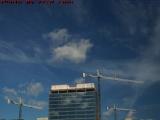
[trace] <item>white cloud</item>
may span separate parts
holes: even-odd
[[[90,49],[93,45],[90,41],[89,39],[80,38],[79,36],[71,34],[68,31],[68,29],[64,28],[60,29],[57,29],[48,33],[43,35],[44,38],[52,40],[51,52],[52,54],[52,59],[48,60],[51,61],[62,61],[66,60],[71,62],[76,63],[84,62],[86,60],[87,56],[87,54]]]
[[[44,87],[43,86],[40,82],[35,82],[37,83],[31,83],[27,86],[26,91],[27,89],[27,94],[33,96],[37,96],[43,92],[44,91]]]
[[[43,36],[44,38],[48,38],[52,40],[54,45],[55,47],[55,45],[59,45],[64,43],[68,41],[71,35],[69,34],[67,29],[63,28],[62,29],[58,29],[48,33],[49,34],[44,34]]]
[[[87,53],[93,45],[92,45],[88,39],[82,39],[78,42],[70,42],[64,45],[65,46],[60,46],[54,49],[53,48],[54,60],[59,61],[68,60],[74,63],[79,63],[85,61],[87,56]]]

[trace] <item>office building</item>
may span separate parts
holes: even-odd
[[[75,86],[63,85],[52,85],[51,88],[49,95],[49,120],[96,120],[97,114],[97,101],[95,85],[94,83],[85,83],[83,84],[76,84]]]

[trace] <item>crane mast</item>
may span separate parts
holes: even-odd
[[[99,103],[98,107],[99,105],[98,110],[98,114],[99,112],[98,116],[99,120],[101,120],[101,113],[100,115],[101,111],[101,93],[100,95],[101,91],[101,86],[100,81],[100,77],[98,77],[98,92],[99,90],[98,95],[98,105]]]

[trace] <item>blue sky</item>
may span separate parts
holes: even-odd
[[[64,83],[73,84],[77,81],[81,80],[81,73],[84,72],[95,73],[98,68],[103,74],[112,76],[116,73],[119,77],[144,81],[144,85],[132,85],[116,82],[102,80],[102,115],[104,120],[108,119],[113,120],[113,113],[106,117],[106,106],[112,106],[114,103],[120,107],[133,108],[138,111],[131,117],[135,117],[139,119],[146,119],[159,120],[160,118],[158,112],[160,109],[160,99],[159,95],[160,89],[160,46],[160,2],[157,0],[133,0],[100,0],[74,0],[74,4],[68,6],[55,4],[50,6],[37,4],[33,5],[28,5],[24,4],[20,5],[0,5],[0,87],[1,91],[0,98],[0,118],[13,119],[18,117],[18,109],[13,105],[8,105],[5,100],[6,96],[16,100],[21,95],[24,99],[25,103],[41,106],[45,109],[41,110],[43,111],[31,110],[25,107],[23,113],[24,119],[28,119],[33,120],[39,117],[48,115],[47,107],[48,99],[48,93],[52,84],[60,84]],[[128,113],[119,113],[119,119],[125,119]],[[94,81],[90,78],[87,78],[87,81]]]

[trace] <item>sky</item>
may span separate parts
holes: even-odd
[[[102,75],[111,76],[117,75],[119,77],[134,80],[140,80],[145,82],[140,85],[124,83],[108,80],[101,80],[102,100],[102,120],[113,120],[113,112],[106,111],[107,106],[117,105],[118,107],[135,109],[136,113],[126,112],[118,112],[118,116],[119,120],[123,120],[128,117],[132,120],[136,118],[138,120],[159,120],[160,118],[158,111],[160,111],[160,98],[159,94],[160,90],[160,32],[160,1],[156,0],[77,0],[73,0],[73,4],[64,5],[58,4],[59,0],[55,0],[55,3],[50,5],[40,4],[36,3],[32,5],[28,5],[24,3],[18,5],[14,4],[0,4],[0,107],[0,118],[4,118],[8,120],[16,119],[18,116],[18,110],[17,106],[7,104],[6,99],[8,97],[17,100],[21,96],[26,104],[29,104],[43,107],[42,111],[28,108],[23,108],[23,119],[34,120],[39,117],[48,116],[48,96],[51,85],[58,84],[75,84],[78,82],[83,82],[81,75],[83,72],[96,74],[96,70],[99,69]],[[96,80],[92,78],[86,78],[87,82],[96,82]]]

